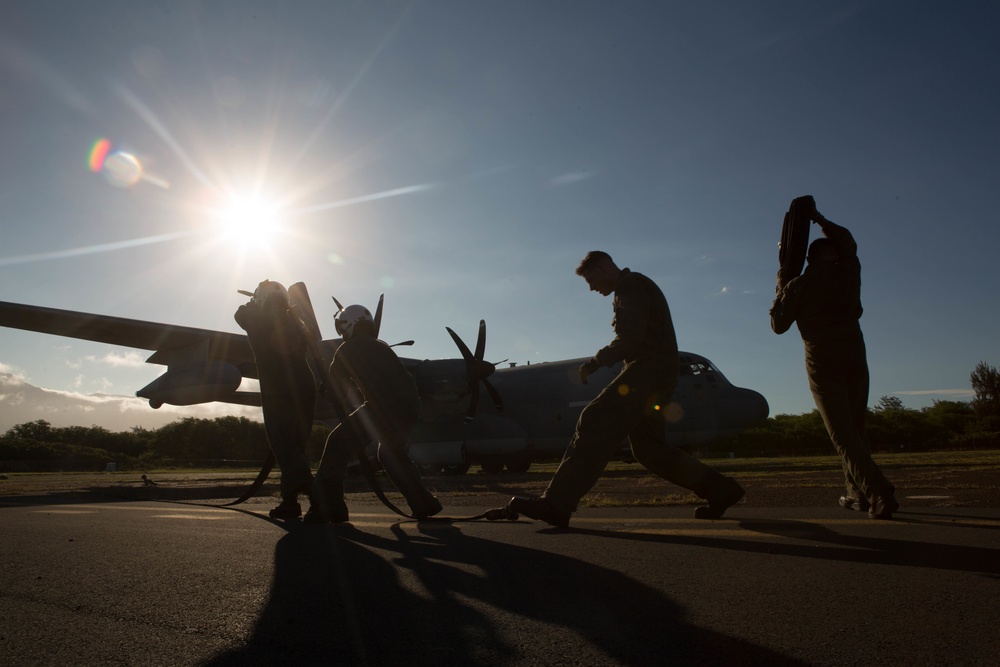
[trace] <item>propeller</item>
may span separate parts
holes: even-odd
[[[496,366],[505,362],[501,361],[495,364],[484,360],[486,332],[485,320],[480,321],[475,353],[473,354],[459,336],[451,328],[445,327],[456,344],[466,362],[467,374],[470,396],[469,407],[465,422],[471,421],[474,417],[478,406],[480,382],[485,386],[497,410],[503,411],[503,401],[494,386],[489,382],[488,378],[495,370]]]
[[[379,333],[382,319],[383,309],[384,293],[380,295],[374,318],[375,337],[378,338]]]
[[[288,290],[290,309],[305,325],[307,332],[314,343],[318,345],[321,340],[321,331],[306,287],[303,282],[298,282],[289,286]]]

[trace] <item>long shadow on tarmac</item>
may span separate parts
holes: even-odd
[[[942,544],[909,539],[857,536],[838,533],[821,525],[804,521],[775,519],[738,519],[738,524],[743,530],[801,540],[801,543],[785,543],[721,537],[717,535],[706,536],[612,531],[569,528],[575,532],[607,538],[668,544],[676,544],[766,554],[870,564],[883,564],[981,573],[995,577],[1000,575],[1000,550],[991,548]],[[982,526],[967,524],[961,527],[978,528]],[[817,546],[819,542],[828,546]]]
[[[421,526],[421,535],[413,537],[395,525],[395,539],[368,534],[347,526],[285,525],[289,531],[276,545],[275,570],[268,601],[246,645],[213,657],[208,666],[334,664],[411,665],[594,664],[648,665],[739,664],[799,665],[804,664],[764,648],[686,623],[683,610],[660,591],[615,571],[548,552],[468,536],[454,525]],[[546,637],[535,636],[545,626]],[[518,627],[521,618],[532,620]]]
[[[152,501],[159,502],[212,501],[219,506],[238,497],[245,491],[249,484],[231,485],[233,484],[190,487],[144,487],[131,484],[119,486],[93,486],[80,489],[63,491],[54,491],[36,495],[18,495],[0,496],[0,506],[35,506],[125,502],[139,502]],[[265,483],[258,492],[259,496],[278,495],[279,487],[278,483]]]

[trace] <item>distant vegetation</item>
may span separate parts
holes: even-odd
[[[975,397],[971,402],[935,401],[932,406],[917,410],[906,408],[898,397],[884,395],[868,413],[866,426],[870,447],[875,452],[921,451],[955,449],[1000,449],[1000,370],[981,361],[969,377]],[[731,441],[712,448],[702,454],[725,455],[730,452],[738,456],[828,455],[832,448],[821,417],[816,409],[810,413],[799,415],[779,415],[768,419],[765,425],[747,431]]]
[[[269,450],[263,424],[243,417],[223,417],[210,420],[189,418],[173,422],[153,431],[136,427],[127,432],[112,432],[98,426],[57,428],[43,419],[15,426],[0,437],[0,471],[103,470],[112,461],[119,470],[140,470],[168,467],[253,467],[263,462]],[[321,456],[328,429],[318,425],[314,427],[306,451],[315,464]]]
[[[260,464],[268,453],[268,444],[262,423],[242,417],[224,417],[211,420],[186,418],[154,430],[139,428],[117,433],[96,426],[56,428],[43,419],[15,426],[0,437],[0,471],[102,470],[113,461],[120,470],[138,470],[169,467],[252,467]],[[907,409],[898,397],[883,396],[869,412],[866,423],[871,449],[875,452],[988,449],[1000,449],[1000,370],[981,362],[970,376],[975,397],[971,402],[939,401],[921,410]],[[834,452],[818,411],[797,415],[778,415],[734,438],[697,452],[701,457],[734,456],[741,457],[807,455],[828,455]],[[329,428],[314,425],[306,454],[314,465],[319,462]]]
[[[1000,432],[995,421],[979,419],[971,403],[951,401],[937,401],[930,407],[917,410],[904,408],[895,397],[882,397],[877,406],[869,411],[866,421],[867,433],[871,450],[875,452],[987,449],[1000,448]],[[700,454],[707,456],[724,456],[731,452],[740,457],[806,455],[827,455],[834,452],[822,419],[817,409],[801,415],[778,415],[768,419],[764,425],[747,430],[731,441],[714,446]]]

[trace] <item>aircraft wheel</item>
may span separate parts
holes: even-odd
[[[445,475],[463,475],[467,473],[470,467],[469,462],[464,462],[459,464],[447,465],[442,466],[442,470]]]
[[[509,472],[519,474],[528,472],[532,461],[526,457],[508,461],[506,463],[506,467]]]
[[[494,475],[499,474],[502,472],[504,465],[502,461],[492,460],[485,460],[480,462],[482,470],[488,474]]]
[[[437,476],[441,474],[442,470],[442,466],[435,464],[419,464],[418,468],[422,476]]]

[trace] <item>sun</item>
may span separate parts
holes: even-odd
[[[243,247],[251,246],[266,247],[281,234],[283,227],[283,216],[279,205],[258,195],[234,196],[216,213],[220,234],[227,242],[231,242]]]

